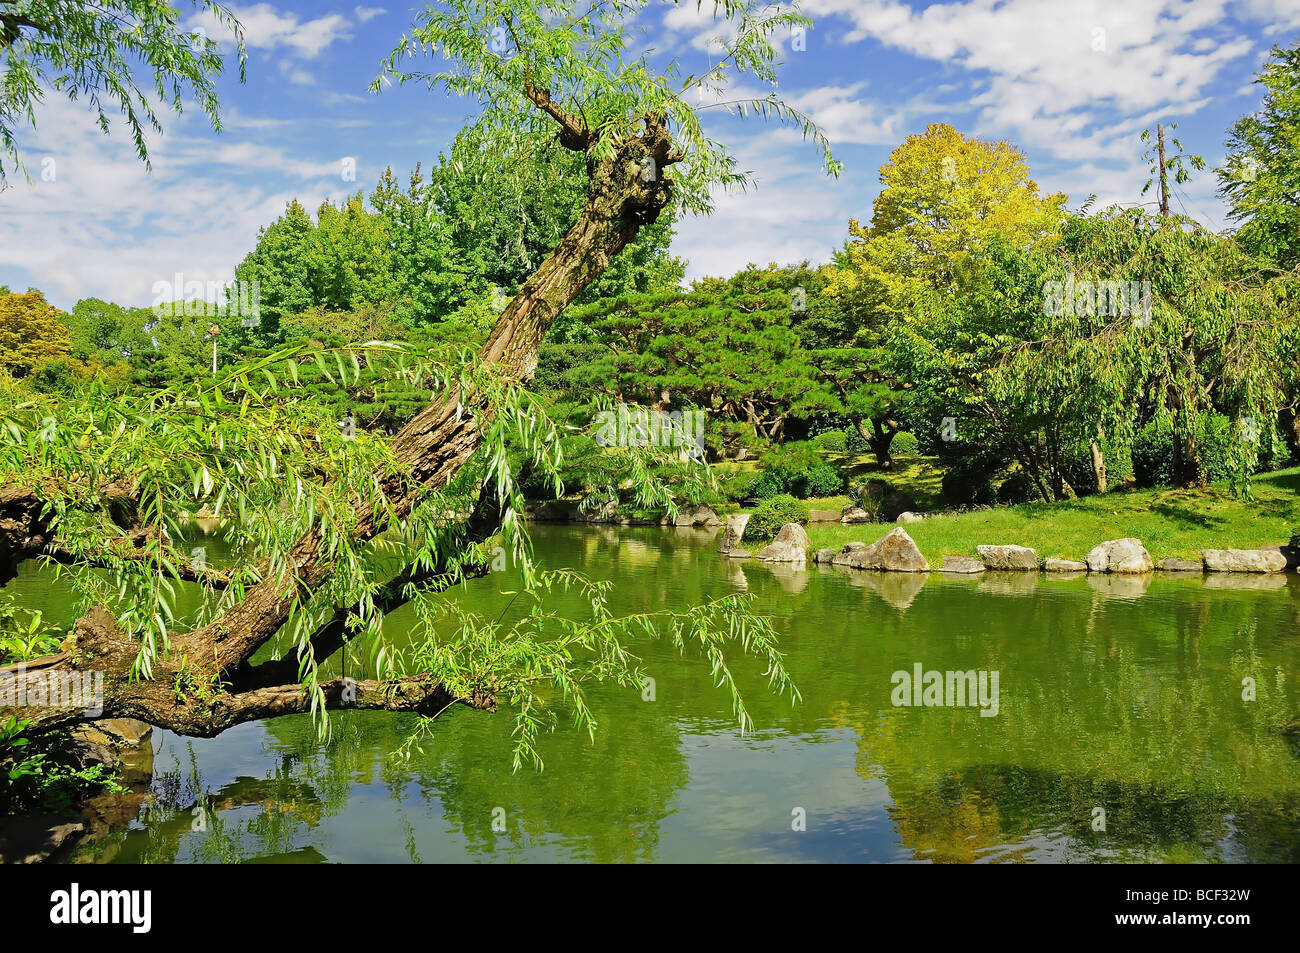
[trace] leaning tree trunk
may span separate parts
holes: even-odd
[[[0,672],[0,722],[12,715],[29,721],[29,733],[100,718],[131,717],[185,735],[210,737],[238,723],[310,710],[311,699],[293,679],[277,684],[275,679],[297,669],[293,657],[252,665],[248,661],[288,620],[298,591],[315,589],[328,579],[332,567],[319,535],[299,539],[290,556],[293,569],[250,586],[242,600],[205,627],[171,636],[171,651],[156,659],[150,679],[131,677],[140,644],[121,635],[110,612],[97,606],[75,624],[70,650]],[[671,199],[671,188],[661,171],[679,160],[663,117],[646,115],[643,132],[619,142],[611,159],[588,158],[589,192],[576,222],[500,315],[478,358],[507,377],[524,381],[533,375],[542,338],[556,318],[646,225],[654,222]],[[492,412],[479,394],[455,390],[433,401],[389,440],[398,469],[375,475],[398,517],[405,517],[429,491],[446,485],[474,453],[480,443],[479,416]],[[491,697],[454,698],[430,677],[416,676],[386,682],[333,680],[322,685],[326,706],[436,712],[454,701],[489,709],[495,702]],[[61,678],[78,677],[89,671],[103,672],[103,711],[93,716],[65,707],[16,707],[8,702]],[[8,512],[0,511],[0,562],[9,550],[31,556],[57,545],[26,504],[36,494],[16,488],[8,494]],[[563,112],[543,90],[527,87],[528,98],[560,124],[562,146],[587,153],[597,140],[578,117]],[[338,648],[341,612],[310,640],[319,661]],[[222,686],[202,699],[177,696],[177,678],[183,677]],[[369,539],[385,528],[370,510],[358,514],[356,535]],[[382,610],[400,604],[402,585],[390,584],[375,602]],[[495,530],[495,522],[484,520],[466,528],[466,539],[484,539]],[[428,581],[437,572],[408,573],[397,582]]]

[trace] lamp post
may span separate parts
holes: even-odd
[[[215,378],[217,374],[217,344],[220,331],[218,324],[212,324],[208,332],[212,339],[212,374]]]

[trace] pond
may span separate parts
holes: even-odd
[[[440,718],[433,736],[406,762],[389,757],[410,735],[413,717],[383,713],[340,713],[331,741],[321,744],[306,716],[249,724],[207,741],[154,731],[153,798],[75,848],[78,862],[835,861],[1295,861],[1300,859],[1300,744],[1277,728],[1300,718],[1300,581],[1296,577],[1114,578],[992,574],[977,578],[883,574],[810,566],[807,571],[720,559],[707,531],[539,525],[532,533],[540,562],[612,580],[615,610],[678,609],[741,589],[773,618],[802,698],[796,705],[767,696],[758,666],[737,661],[738,680],[758,728],[741,736],[704,662],[649,641],[635,645],[654,681],[654,693],[612,688],[591,692],[599,727],[594,740],[566,723],[540,742],[546,770],[511,772],[511,718],[454,707]],[[984,678],[985,704],[945,705],[898,685],[915,672],[972,672]],[[61,581],[28,565],[9,590],[55,616],[67,609]],[[507,571],[470,582],[453,596],[485,613],[505,612],[515,580]],[[395,634],[411,619],[399,611],[385,625]]]

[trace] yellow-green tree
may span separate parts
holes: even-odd
[[[67,327],[61,321],[62,312],[48,304],[42,293],[34,289],[22,294],[8,294],[0,298],[0,365],[16,376],[27,376],[36,365],[46,360],[68,356],[72,348]]]
[[[924,289],[950,290],[975,260],[982,242],[998,234],[1020,245],[1054,235],[1066,200],[1063,194],[1043,195],[1031,178],[1023,153],[1010,142],[969,138],[948,124],[930,124],[923,134],[913,135],[895,149],[879,171],[883,189],[875,201],[870,227],[850,221],[850,240],[843,251],[830,291],[863,312],[907,313],[917,291]]]

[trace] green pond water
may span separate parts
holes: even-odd
[[[758,729],[742,736],[704,662],[649,640],[634,645],[656,682],[653,701],[630,689],[592,689],[599,726],[595,740],[566,724],[541,741],[546,770],[511,772],[511,718],[456,707],[442,716],[432,740],[407,763],[389,757],[411,733],[413,717],[381,713],[340,713],[331,742],[321,744],[306,716],[249,724],[207,741],[154,731],[153,797],[82,844],[70,858],[81,862],[828,861],[1294,861],[1300,858],[1300,743],[1276,729],[1300,717],[1300,578],[1125,579],[996,574],[975,578],[881,574],[817,567],[802,571],[718,558],[709,532],[678,530],[540,526],[533,533],[539,562],[612,580],[615,610],[678,609],[741,589],[774,619],[801,702],[767,696],[758,666],[736,659],[739,682]],[[983,717],[979,706],[898,706],[893,674],[922,670],[998,673],[997,714]],[[72,611],[62,581],[29,565],[8,590],[61,622]],[[483,613],[503,613],[516,581],[508,571],[472,581],[452,596]],[[396,636],[411,619],[399,611],[386,621]],[[1244,679],[1253,679],[1255,699],[1243,699]]]

